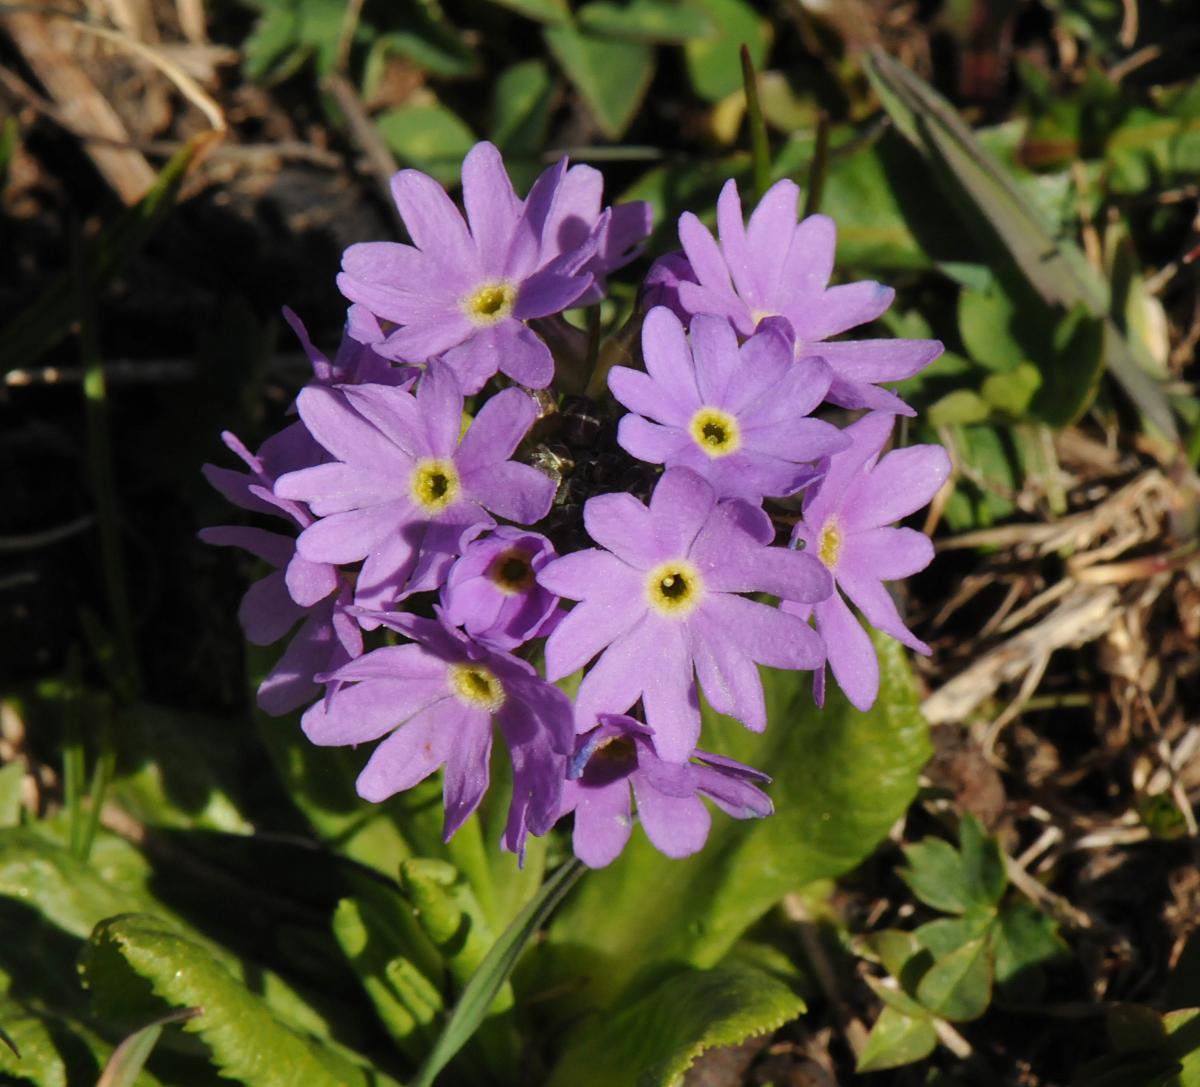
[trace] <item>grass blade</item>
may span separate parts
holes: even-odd
[[[584,870],[580,862],[574,859],[559,867],[515,918],[490,950],[465,988],[440,1037],[409,1087],[431,1087],[437,1076],[480,1026],[500,988],[507,979],[525,945],[579,878]]]
[[[187,1008],[170,1013],[140,1029],[123,1040],[111,1054],[95,1087],[133,1087],[162,1031],[163,1025],[188,1019],[200,1013],[199,1008]]]
[[[866,71],[890,118],[904,136],[930,162],[936,180],[958,208],[964,224],[996,259],[1010,262],[1049,308],[1065,313],[1081,302],[1091,314],[1104,320],[1106,362],[1109,372],[1147,419],[1173,442],[1180,440],[1174,418],[1162,388],[1143,368],[1138,358],[1141,348],[1124,336],[1109,315],[1109,287],[1072,241],[1055,237],[1053,227],[988,154],[949,103],[900,63],[878,50],[869,54]]]

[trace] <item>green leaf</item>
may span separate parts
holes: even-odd
[[[1091,405],[1095,397],[1104,366],[1106,344],[1111,347],[1112,337],[1121,335],[1114,326],[1090,314],[1086,306],[1079,302],[1070,310],[1055,327],[1052,340],[1053,354],[1042,367],[1043,384],[1031,403],[1031,410],[1037,417],[1054,426],[1063,427],[1077,422]]]
[[[555,92],[554,82],[546,64],[540,60],[530,60],[513,65],[501,72],[494,85],[490,133],[492,140],[503,152],[515,185],[520,191],[526,189],[542,166],[538,156],[545,143]]]
[[[989,418],[992,412],[991,405],[980,394],[968,389],[956,389],[944,395],[929,407],[927,417],[929,424],[934,427],[941,427],[951,425],[964,425],[983,422]]]
[[[712,30],[712,23],[702,10],[696,7],[668,0],[631,0],[627,3],[616,3],[605,0],[594,0],[581,8],[578,14],[578,23],[584,29],[595,34],[632,41],[654,43],[680,43],[708,35]]]
[[[476,142],[474,134],[456,114],[439,104],[427,105],[408,105],[388,110],[375,118],[375,125],[384,141],[400,163],[420,169],[446,185],[457,184],[463,158]]]
[[[649,87],[655,68],[655,55],[653,47],[640,43],[617,41],[597,36],[565,26],[545,28],[544,34],[547,46],[567,76],[575,86],[604,135],[611,140],[619,140],[633,120]]]
[[[334,69],[343,28],[345,11],[342,0],[263,0],[263,13],[259,23],[247,41],[243,51],[247,76],[256,81],[276,81],[284,78],[312,56],[320,74],[327,74]],[[360,25],[359,33],[365,36],[365,28]]]
[[[391,6],[391,19],[404,28],[380,34],[374,39],[366,61],[364,82],[370,94],[377,85],[388,56],[393,54],[406,57],[435,76],[447,79],[466,78],[478,73],[481,66],[479,55],[466,42],[446,17],[436,0],[404,0]]]
[[[1016,420],[1025,418],[1042,383],[1042,376],[1037,367],[1027,363],[1021,363],[1014,369],[1005,373],[991,374],[985,379],[981,388],[983,399],[995,409]]]
[[[571,17],[570,8],[565,0],[491,0],[497,5],[539,22],[555,26],[569,23]]]
[[[904,966],[914,955],[918,954],[923,946],[915,933],[896,929],[888,929],[872,933],[859,939],[856,944],[856,949],[863,955],[881,963],[893,978],[899,979]]]
[[[961,818],[959,826],[960,849],[967,882],[969,903],[979,907],[993,907],[998,904],[1007,887],[1007,877],[1004,854],[996,838],[987,834],[983,826],[975,816],[968,812]]]
[[[1107,315],[1110,301],[1107,285],[1074,244],[1056,235],[1053,225],[989,156],[959,116],[945,100],[901,64],[876,49],[867,60],[866,72],[898,130],[929,160],[935,178],[959,212],[961,220],[985,251],[995,254],[996,273],[1002,277],[1018,276],[1035,291],[1043,306],[1060,315],[1082,305],[1091,316],[1105,321],[1108,370],[1150,422],[1171,440],[1178,440],[1177,428],[1162,388],[1148,376],[1139,362],[1140,348],[1126,340]]]
[[[31,1083],[41,1087],[68,1087],[67,1066],[45,1021],[7,997],[0,997],[0,1021],[4,1022],[7,1046],[0,1046],[0,1074],[13,1077],[12,1082]]]
[[[1003,372],[1014,369],[1030,355],[1014,335],[1014,324],[1018,316],[1016,306],[1007,294],[994,283],[988,291],[961,290],[958,300],[958,330],[968,354],[977,363],[991,370]]]
[[[917,987],[916,996],[920,1003],[938,1016],[953,1021],[968,1021],[979,1017],[985,1012],[991,999],[992,977],[992,964],[988,938],[984,936],[973,940],[940,959],[925,973]]]
[[[525,906],[493,946],[465,988],[441,1035],[415,1078],[407,1087],[431,1087],[438,1074],[480,1027],[526,945],[583,873],[583,867],[573,859],[559,867]]]
[[[995,974],[997,984],[1006,985],[1019,977],[1023,972],[1068,956],[1069,948],[1059,935],[1057,923],[1030,903],[1020,902],[1000,911],[993,939]]]
[[[946,840],[930,837],[903,849],[910,866],[899,873],[921,901],[944,912],[960,915],[972,910],[989,910],[999,901],[1007,885],[1003,856],[997,841],[987,835],[974,816],[968,813],[959,824],[960,850],[955,850]]]
[[[772,34],[769,22],[761,18],[752,6],[740,0],[691,0],[697,10],[711,21],[712,31],[707,37],[688,41],[685,47],[685,58],[692,87],[699,96],[710,102],[718,102],[741,88],[743,83],[740,48],[744,44],[748,47],[755,70],[760,70],[765,67]]]
[[[1178,1076],[1178,1087],[1200,1087],[1200,1007],[1169,1012],[1163,1018],[1169,1035],[1171,1052],[1182,1063]]]
[[[963,917],[941,919],[918,926],[913,935],[920,946],[927,949],[935,959],[942,959],[959,948],[981,937],[996,921],[995,915],[989,911],[970,913]]]
[[[86,267],[88,292],[93,294],[117,274],[151,237],[174,207],[182,182],[198,152],[214,139],[212,132],[192,139],[168,161],[145,196],[102,230],[94,242],[86,245],[83,259]],[[41,354],[59,342],[73,328],[80,292],[69,272],[63,272],[41,296],[0,331],[0,370],[31,366]]]
[[[21,787],[26,771],[24,761],[18,759],[0,768],[0,828],[16,827],[20,824],[22,807],[21,800]]]
[[[568,1016],[587,1006],[608,1006],[642,969],[650,974],[667,964],[715,967],[747,928],[788,892],[807,883],[846,872],[868,855],[916,793],[916,776],[928,753],[926,726],[917,707],[911,674],[902,648],[887,638],[877,642],[882,676],[880,697],[870,713],[860,713],[833,690],[823,712],[812,705],[808,676],[795,672],[764,671],[769,727],[758,735],[704,707],[702,746],[755,766],[771,767],[775,814],[768,819],[739,821],[715,815],[706,848],[695,856],[673,861],[656,852],[638,829],[623,854],[610,867],[594,872],[561,913],[546,944],[530,959],[539,976],[522,980],[543,989],[574,985],[572,998],[562,1000],[554,1011]],[[614,924],[618,917],[637,917],[637,925]]]
[[[639,1087],[668,1087],[674,1085],[703,1051],[714,1046],[738,1044],[749,1037],[773,1031],[805,1010],[804,1003],[790,985],[776,974],[746,964],[734,963],[709,970],[685,969],[664,979],[654,988],[577,1033],[550,1076],[550,1087],[610,1087],[616,1083]]]
[[[1115,1053],[1162,1049],[1167,1046],[1167,1030],[1161,1014],[1146,1006],[1126,1003],[1116,1005],[1109,1010],[1105,1018],[1105,1025],[1109,1043]]]
[[[164,1016],[135,1032],[120,1043],[112,1053],[95,1087],[134,1087],[141,1080],[143,1068],[162,1032],[164,1025],[192,1018],[199,1013],[200,1009],[188,1008]]]
[[[885,1007],[873,1027],[857,1060],[856,1069],[860,1073],[895,1068],[920,1061],[932,1053],[937,1044],[936,1030],[928,1017],[908,1016],[891,1007]]]
[[[394,1084],[390,1078],[355,1063],[337,1049],[304,1034],[279,1019],[265,1001],[242,984],[202,945],[162,920],[146,914],[124,914],[99,923],[89,942],[84,971],[99,1000],[111,999],[119,974],[114,962],[119,958],[133,974],[147,982],[154,995],[171,1007],[195,1007],[203,1010],[185,1024],[184,1030],[197,1033],[210,1049],[213,1060],[223,1075],[253,1087],[368,1087]]]

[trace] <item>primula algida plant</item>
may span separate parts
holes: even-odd
[[[299,418],[252,453],[226,435],[247,471],[207,467],[208,478],[236,506],[275,518],[274,527],[207,528],[204,539],[247,549],[275,568],[247,591],[239,613],[247,638],[261,645],[291,639],[257,694],[262,709],[277,716],[304,706],[304,733],[316,745],[374,745],[356,784],[361,797],[379,802],[443,770],[446,838],[453,835],[484,799],[496,731],[511,757],[513,789],[502,847],[516,853],[572,812],[574,853],[590,867],[608,866],[625,848],[636,815],[653,845],[672,858],[700,851],[711,828],[705,798],[736,819],[770,816],[767,773],[702,749],[700,693],[715,710],[761,732],[769,721],[758,665],[813,672],[813,697],[824,703],[826,665],[854,707],[871,708],[881,683],[874,646],[847,601],[875,628],[924,653],[929,649],[907,630],[884,584],[922,570],[933,558],[927,536],[893,524],[927,504],[950,472],[948,456],[936,445],[884,451],[907,404],[881,385],[915,375],[942,351],[937,340],[832,339],[883,314],[894,292],[873,281],[831,286],[836,227],[820,214],[797,221],[798,187],[778,181],[746,220],[733,180],[718,199],[716,237],[690,212],[679,219],[680,250],[654,263],[640,292],[641,353],[607,372],[608,393],[622,411],[613,430],[602,406],[579,397],[588,361],[604,355],[560,315],[604,299],[608,275],[634,258],[652,226],[647,204],[602,207],[602,176],[593,168],[559,162],[518,198],[495,146],[478,143],[462,164],[465,218],[440,185],[415,169],[398,172],[391,188],[412,243],[368,242],[347,249],[337,285],[349,302],[343,339],[331,360],[314,347],[295,315],[287,315],[313,363],[313,378],[295,400]],[[574,699],[555,684],[579,673]],[[817,414],[825,404],[837,410],[842,426]]]

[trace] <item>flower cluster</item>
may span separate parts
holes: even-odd
[[[767,192],[746,223],[733,180],[720,193],[716,238],[689,212],[679,222],[681,249],[653,265],[642,288],[640,365],[612,367],[603,404],[558,392],[554,378],[605,352],[584,349],[563,311],[603,300],[608,276],[634,258],[651,229],[647,205],[602,206],[602,177],[590,167],[560,162],[518,198],[494,146],[480,143],[462,164],[464,216],[437,182],[412,169],[397,173],[391,188],[412,243],[368,242],[347,249],[337,285],[350,303],[343,341],[332,361],[314,348],[297,317],[286,314],[312,361],[314,377],[295,400],[298,419],[253,453],[225,435],[246,472],[206,466],[207,478],[236,506],[286,522],[287,533],[242,525],[204,529],[204,540],[245,549],[274,568],[248,590],[238,614],[249,640],[268,645],[300,626],[258,693],[264,711],[282,715],[307,704],[302,730],[316,745],[376,744],[357,782],[360,796],[379,802],[442,770],[446,837],[464,823],[485,796],[496,730],[512,762],[512,794],[503,846],[514,852],[573,812],[575,853],[593,867],[610,863],[625,846],[636,814],[654,846],[678,858],[702,847],[712,818],[701,796],[737,819],[770,814],[766,774],[701,749],[701,700],[757,732],[768,724],[759,666],[814,672],[814,698],[824,703],[826,662],[853,706],[870,708],[880,683],[873,645],[846,599],[874,626],[922,653],[883,584],[924,568],[933,556],[926,536],[892,524],[928,503],[950,470],[944,450],[924,445],[882,453],[906,404],[882,385],[914,374],[941,351],[937,341],[829,339],[881,315],[893,293],[875,282],[832,286],[834,223],[819,214],[797,222],[797,186],[783,180]],[[844,427],[814,414],[826,404],[859,416]]]

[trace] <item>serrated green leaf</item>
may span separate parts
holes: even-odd
[[[856,1069],[859,1073],[890,1069],[917,1062],[928,1056],[937,1045],[937,1034],[932,1022],[926,1017],[908,1017],[893,1007],[885,1007],[873,1027],[857,1060]]]
[[[545,28],[544,34],[547,46],[567,76],[579,92],[597,124],[608,139],[619,140],[635,116],[653,77],[655,66],[655,53],[653,47],[640,43],[610,40],[565,26]]]
[[[656,852],[638,829],[623,854],[611,866],[593,873],[563,910],[553,928],[553,936],[534,959],[540,974],[526,981],[539,987],[577,986],[573,1000],[561,1000],[558,1010],[571,1015],[581,1006],[607,1006],[642,969],[651,972],[665,963],[715,967],[746,929],[792,889],[817,879],[835,876],[858,864],[875,846],[915,794],[916,776],[928,753],[926,727],[918,709],[904,650],[885,638],[878,642],[882,678],[880,698],[872,712],[860,713],[833,691],[823,712],[812,705],[808,677],[796,672],[763,672],[769,727],[759,736],[703,707],[702,746],[755,766],[771,767],[775,815],[763,820],[737,821],[716,816],[703,853],[673,861]],[[637,916],[637,925],[614,925],[613,917]]]
[[[742,0],[690,0],[712,23],[712,32],[706,37],[688,41],[685,47],[685,58],[692,87],[699,96],[711,102],[718,102],[742,87],[743,81],[740,54],[741,45],[747,45],[755,70],[764,69],[772,36],[770,23],[760,17],[753,7]]]
[[[428,105],[408,105],[388,110],[375,118],[375,125],[385,143],[402,164],[420,169],[447,186],[458,182],[463,158],[476,142],[476,137],[462,120],[450,110],[438,104]]]
[[[495,943],[465,988],[435,1045],[415,1078],[407,1087],[431,1087],[438,1074],[477,1031],[530,939],[544,923],[584,871],[579,861],[571,860],[558,868],[526,904]]]
[[[617,3],[606,0],[594,0],[581,7],[578,13],[578,22],[581,27],[595,34],[632,41],[654,43],[681,43],[710,34],[713,28],[709,17],[697,7],[669,0],[630,0],[626,3]]]
[[[967,943],[934,963],[921,979],[916,990],[916,996],[920,1003],[936,1015],[952,1021],[970,1021],[985,1013],[991,998],[992,978],[992,964],[987,937],[981,937]]]
[[[709,970],[684,969],[661,981],[657,986],[585,1030],[579,1030],[550,1077],[550,1087],[611,1087],[617,1083],[638,1087],[671,1087],[703,1051],[714,1046],[737,1044],[747,1038],[774,1030],[806,1010],[803,1001],[786,982],[776,975],[745,964],[729,964]]]
[[[1075,244],[1057,235],[1053,225],[1001,170],[947,101],[900,63],[878,50],[871,52],[865,70],[897,128],[932,163],[934,177],[960,213],[960,219],[984,249],[993,254],[998,276],[1009,278],[1014,272],[1037,293],[1045,307],[1060,315],[1080,306],[1104,323],[1107,368],[1148,420],[1170,440],[1178,440],[1178,430],[1162,388],[1139,365],[1140,348],[1126,340],[1107,315],[1110,301],[1106,284]]]
[[[263,999],[246,988],[202,944],[182,934],[177,928],[149,914],[125,914],[101,922],[90,937],[85,965],[91,986],[102,989],[115,983],[112,968],[99,969],[96,961],[119,957],[136,976],[145,980],[156,997],[171,1007],[195,1007],[203,1009],[183,1027],[201,1036],[222,1074],[252,1087],[362,1087],[391,1085],[395,1082],[381,1073],[357,1064],[337,1049],[304,1034],[279,1019]]]

